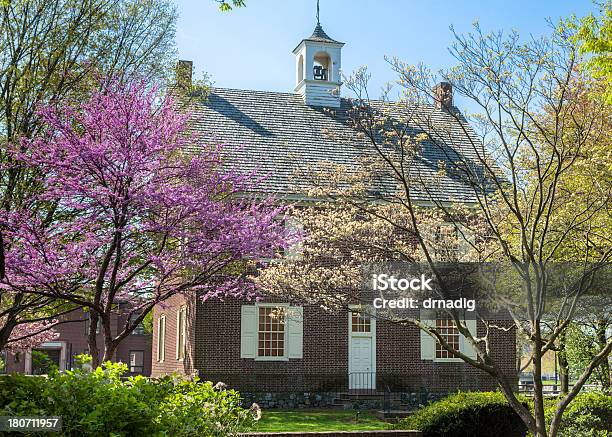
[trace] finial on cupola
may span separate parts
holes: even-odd
[[[325,33],[320,23],[320,1],[317,0],[316,9],[316,26],[311,36],[302,40],[293,51],[296,56],[296,83],[295,92],[303,96],[306,105],[317,106],[340,107],[340,84],[341,49],[344,43],[334,40]]]

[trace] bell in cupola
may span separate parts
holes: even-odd
[[[311,36],[302,40],[293,51],[296,57],[296,86],[295,91],[303,97],[306,104],[312,106],[340,107],[340,87],[341,49],[344,44],[329,37],[322,28],[319,19],[319,8],[317,3],[317,24]]]

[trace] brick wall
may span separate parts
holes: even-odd
[[[240,308],[243,302],[228,300],[224,302],[214,301],[198,302],[193,342],[194,367],[203,379],[224,382],[244,392],[325,392],[346,390],[348,367],[348,318],[347,313],[331,314],[313,306],[304,307],[303,359],[292,359],[288,361],[260,361],[240,358]],[[422,361],[420,357],[420,336],[416,327],[399,325],[384,321],[377,321],[377,379],[379,387],[386,383],[393,391],[443,393],[458,390],[493,390],[496,386],[494,380],[483,372],[461,362],[444,362]],[[515,378],[515,331],[506,332],[496,331],[491,334],[493,355],[505,373]],[[172,324],[173,317],[169,314],[167,321],[167,347],[173,347],[176,329]],[[158,366],[154,365],[153,375],[176,370],[173,366]],[[483,326],[479,326],[479,335],[483,334]],[[499,321],[503,326],[511,323]]]
[[[224,302],[212,301],[198,304],[197,335],[195,340],[196,360],[195,364],[202,378],[214,381],[222,381],[234,387],[239,387],[245,391],[289,391],[307,389],[314,391],[331,391],[340,384],[345,384],[348,370],[348,318],[346,314],[331,316],[318,308],[310,306],[304,308],[304,318],[303,359],[292,359],[287,362],[269,361],[261,361],[240,358],[240,308],[243,303],[231,299]]]
[[[62,317],[62,321],[68,321],[59,325],[54,329],[59,333],[59,337],[53,341],[61,342],[65,342],[67,349],[67,360],[66,367],[69,369],[74,366],[74,357],[82,353],[88,353],[88,347],[86,334],[87,330],[86,326],[87,314],[80,309],[71,312]],[[151,336],[144,334],[132,334],[125,338],[119,345],[116,351],[113,361],[129,364],[130,351],[143,351],[144,359],[144,368],[143,375],[151,375]],[[14,354],[8,354],[7,359],[7,372],[18,372],[23,373],[25,370],[25,353],[20,353],[16,358]],[[114,315],[111,319],[111,331],[116,334],[120,327],[126,320],[126,316],[118,315]],[[98,347],[101,351],[101,357],[104,346],[104,341],[102,331],[97,336]]]
[[[192,375],[194,371],[193,361],[194,357],[193,339],[198,337],[195,334],[195,305],[195,298],[181,295],[175,295],[154,308],[153,317],[152,358],[152,376],[176,373],[187,375]],[[186,306],[187,310],[186,327],[186,349],[185,358],[182,360],[177,359],[177,312],[181,306]],[[163,362],[157,360],[158,330],[158,322],[161,315],[165,315],[166,319],[165,358]]]
[[[377,372],[386,384],[387,382],[393,391],[419,391],[425,388],[427,392],[441,393],[459,390],[493,390],[497,387],[495,380],[485,373],[463,362],[438,362],[420,359],[420,336],[418,328],[414,326],[402,326],[379,320],[377,324]],[[490,335],[492,347],[492,355],[505,374],[515,376],[515,357],[516,343],[514,331],[508,332],[492,331]],[[484,326],[479,322],[477,335],[484,335]],[[503,326],[511,326],[512,322],[504,321],[496,322]]]

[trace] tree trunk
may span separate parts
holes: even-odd
[[[2,230],[0,228],[0,280],[4,280],[6,271],[5,260],[4,238]]]
[[[111,341],[109,342],[105,341],[104,354],[101,362],[112,361],[116,351],[117,345],[115,342]]]
[[[547,436],[544,410],[542,376],[542,342],[540,321],[536,320],[533,324],[534,329],[533,356],[534,380],[534,416],[536,428],[534,434],[535,437],[545,437]]]
[[[92,370],[100,366],[100,353],[99,349],[97,345],[97,329],[99,317],[98,314],[91,310],[89,311],[88,330],[88,343],[89,353],[92,358]]]
[[[15,325],[12,319],[7,319],[4,324],[0,329],[0,350],[3,350],[8,342],[9,339],[11,335]]]
[[[600,381],[602,385],[602,390],[606,393],[610,393],[612,384],[611,381],[612,378],[610,366],[608,359],[605,359],[600,366],[600,372],[601,376]],[[606,333],[608,324],[606,320],[598,319],[596,322],[596,340],[599,350],[606,348],[607,338]]]
[[[106,313],[102,320],[102,326],[104,338],[104,353],[102,359],[103,363],[107,361],[112,361],[116,350],[117,344],[113,340],[111,329],[110,319],[111,319],[110,313]]]
[[[513,389],[505,377],[497,375],[496,377],[499,386],[502,392],[508,401],[510,405],[519,416],[530,432],[536,435],[536,424],[528,409],[524,408],[524,407],[516,397],[514,394]]]
[[[562,395],[566,395],[569,391],[569,364],[567,359],[566,342],[566,331],[564,330],[558,337],[559,341],[559,345],[557,353],[558,368],[559,372],[560,384],[560,391]]]
[[[14,297],[11,306],[12,308],[7,311],[7,316],[5,317],[4,324],[0,329],[0,351],[4,349],[10,338],[13,330],[17,324],[16,315],[18,313],[18,309],[24,297],[22,293],[17,293]],[[2,295],[0,292],[0,298]]]

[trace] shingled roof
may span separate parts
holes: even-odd
[[[306,39],[308,40],[322,42],[334,43],[339,44],[344,44],[329,37],[323,29],[319,22],[317,24],[312,35],[308,38]]]
[[[246,171],[257,168],[262,173],[269,175],[262,188],[267,192],[288,195],[302,193],[309,183],[308,179],[300,176],[299,170],[319,161],[328,161],[353,167],[361,158],[375,153],[367,139],[359,137],[349,122],[350,101],[342,98],[340,108],[332,110],[306,105],[298,94],[233,89],[213,88],[205,101],[196,101],[190,109],[192,117],[190,127],[195,148],[205,144],[228,144],[230,162],[240,162],[240,166]],[[418,114],[435,126],[437,136],[444,137],[444,142],[453,150],[444,150],[440,147],[424,145],[422,159],[415,163],[415,170],[423,181],[435,181],[435,195],[439,200],[467,202],[475,202],[473,190],[451,171],[441,177],[438,171],[440,162],[444,162],[447,169],[453,168],[453,155],[459,154],[471,159],[474,153],[471,141],[479,141],[465,120],[459,120],[447,112],[430,105],[418,106]],[[377,105],[391,105],[400,119],[402,110],[398,104],[378,102]],[[415,189],[416,200],[429,200],[428,193]],[[408,127],[416,134],[423,131],[422,123]],[[390,190],[391,185],[380,190]]]

